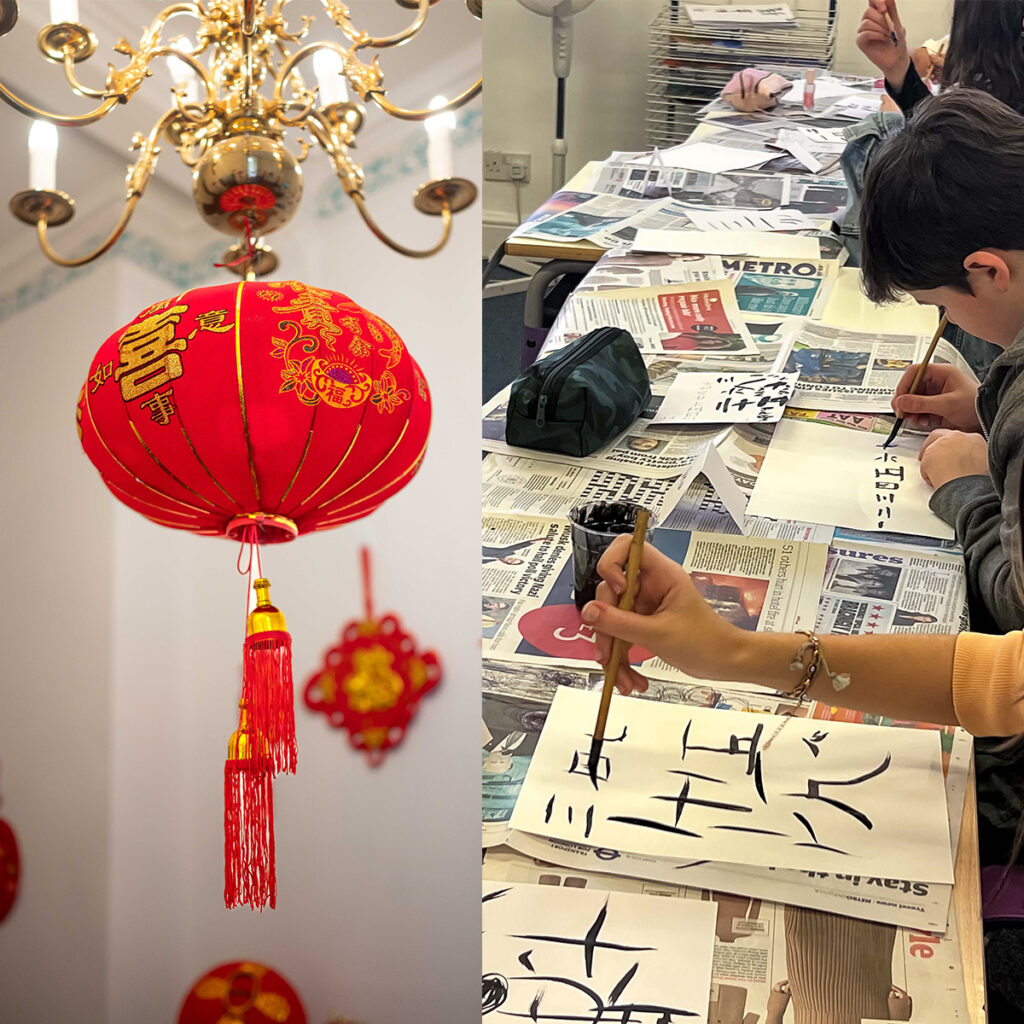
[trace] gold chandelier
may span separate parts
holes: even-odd
[[[166,7],[144,31],[136,46],[121,37],[113,49],[130,60],[124,68],[109,67],[103,88],[91,88],[80,81],[75,67],[93,55],[98,43],[92,31],[77,22],[77,4],[71,0],[69,19],[42,27],[37,45],[46,59],[62,65],[69,86],[77,94],[100,102],[89,113],[65,116],[51,113],[22,100],[0,82],[0,97],[20,112],[49,124],[71,127],[90,125],[134,96],[158,59],[167,60],[174,80],[173,103],[146,134],[136,133],[131,145],[140,155],[128,169],[126,202],[112,233],[94,250],[77,258],[60,257],[50,246],[49,229],[69,221],[74,213],[74,200],[51,185],[18,192],[9,203],[16,217],[36,227],[41,248],[51,261],[65,267],[81,266],[105,254],[123,233],[154,172],[162,140],[169,142],[192,172],[193,194],[201,218],[219,231],[245,238],[229,250],[224,261],[236,272],[250,278],[273,272],[278,259],[259,237],[284,225],[298,209],[302,192],[302,164],[315,142],[327,155],[345,191],[374,235],[397,252],[417,258],[438,252],[449,239],[452,214],[473,203],[478,190],[470,180],[451,176],[450,158],[431,141],[430,180],[417,189],[413,202],[419,212],[442,217],[442,236],[434,246],[416,251],[390,239],[370,215],[365,201],[363,172],[350,153],[370,102],[395,119],[436,123],[474,98],[482,88],[479,80],[453,99],[425,109],[404,109],[388,101],[377,55],[368,64],[359,59],[362,51],[396,47],[415,37],[424,25],[434,0],[394,0],[415,13],[408,27],[392,36],[374,37],[352,25],[349,8],[340,0],[320,0],[346,42],[320,41],[293,48],[307,34],[312,18],[303,15],[301,28],[290,32],[283,12],[290,0],[183,0]],[[195,44],[165,38],[168,21],[187,16],[197,23]],[[17,0],[0,0],[0,36],[10,31],[17,19]],[[308,87],[299,67],[314,57],[319,86]],[[469,13],[480,19],[482,0],[465,0]],[[286,138],[297,142],[297,155],[286,146]],[[363,102],[349,101],[348,86]]]

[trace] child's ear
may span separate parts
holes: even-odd
[[[973,284],[986,281],[998,291],[1004,292],[1009,290],[1012,273],[1010,265],[1004,257],[993,250],[980,250],[973,252],[964,259],[963,265],[968,274],[969,283]]]

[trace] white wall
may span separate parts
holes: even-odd
[[[665,6],[665,0],[598,0],[575,16],[572,66],[567,88],[566,134],[569,151],[566,167],[568,177],[589,160],[603,159],[613,150],[644,150],[649,24]],[[531,183],[520,188],[520,206],[523,218],[551,193],[551,143],[554,136],[555,85],[551,57],[551,21],[526,10],[517,0],[488,0],[484,37],[485,64],[489,86],[484,97],[484,148],[532,155]],[[516,214],[515,184],[501,182],[484,184],[484,212],[485,230],[484,247],[487,252],[521,219]],[[953,0],[901,0],[900,13],[912,44],[946,33]],[[835,68],[844,71],[869,74],[871,67],[856,48],[854,35],[867,0],[840,0]]]
[[[0,587],[0,814],[15,830],[22,856],[22,882],[17,902],[0,929],[0,1017],[8,1024],[47,1019],[107,1020],[105,996],[109,801],[113,540],[111,503],[78,445],[74,421],[77,398],[97,336],[90,324],[103,323],[115,304],[116,271],[109,269],[64,288],[60,301],[28,309],[0,325],[4,369],[0,381],[0,522]]]
[[[191,260],[217,242],[187,202],[155,194],[164,207],[153,221],[143,207],[131,238],[72,283],[34,252],[30,230],[0,219],[3,261],[14,268],[0,285],[2,477],[3,667],[0,676],[0,812],[20,835],[25,883],[13,912],[0,926],[0,1018],[6,1024],[68,1019],[109,1024],[173,1021],[187,988],[208,966],[246,957],[268,962],[295,983],[313,1024],[335,1012],[372,1024],[440,1024],[473,1019],[479,1004],[479,641],[476,531],[479,517],[478,401],[480,370],[478,271],[480,204],[458,215],[448,249],[424,262],[397,256],[378,243],[336,192],[319,156],[310,155],[302,212],[270,240],[282,258],[281,275],[344,292],[393,323],[428,377],[435,411],[430,446],[419,475],[368,520],[265,551],[263,563],[293,636],[297,696],[342,623],[362,613],[357,549],[364,540],[374,548],[376,607],[395,611],[423,646],[437,651],[445,668],[441,687],[425,699],[404,743],[376,770],[298,699],[299,772],[275,781],[279,907],[261,914],[223,909],[222,826],[223,761],[237,713],[246,582],[235,572],[236,544],[163,530],[126,510],[110,496],[79,448],[73,422],[76,398],[91,355],[106,336],[150,303],[182,289],[160,275],[174,271],[165,237],[145,234],[154,222],[194,239]],[[370,171],[369,204],[384,226],[409,245],[430,245],[441,224],[414,212],[410,196],[425,176],[423,128],[398,123],[356,152]],[[394,98],[413,105],[470,80],[480,59],[463,48],[450,48],[425,97],[396,88]],[[479,181],[479,106],[464,111],[455,172]],[[207,268],[205,282],[229,281],[224,272]]]

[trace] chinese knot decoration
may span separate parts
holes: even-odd
[[[17,896],[20,874],[20,855],[14,832],[5,820],[0,819],[0,923],[6,918],[12,908]]]
[[[308,680],[305,687],[305,701],[310,710],[323,712],[331,725],[347,731],[351,745],[365,752],[370,765],[383,763],[386,752],[400,742],[417,711],[420,699],[439,684],[442,671],[437,657],[432,651],[418,651],[413,637],[404,631],[397,616],[391,612],[378,619],[373,611],[368,549],[363,548],[361,554],[364,595],[364,616],[343,626],[339,643],[326,652],[322,665]]]
[[[247,620],[239,726],[229,741],[225,777],[225,904],[277,905],[271,779],[279,772],[296,771],[291,643],[283,615],[269,602],[269,585],[260,572],[259,544],[290,541],[301,534],[332,528],[368,515],[411,480],[424,457],[431,416],[429,392],[423,374],[392,327],[342,294],[297,282],[241,282],[192,290],[152,305],[108,338],[95,356],[78,400],[78,429],[83,448],[114,497],[153,522],[202,535],[226,537],[249,545],[249,579],[255,560],[257,604]]]
[[[214,967],[195,983],[185,998],[178,1015],[178,1024],[235,1024],[306,1024],[307,1018],[304,1008],[295,990],[283,976],[262,964],[250,962],[231,962]]]

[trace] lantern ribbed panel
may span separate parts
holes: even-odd
[[[242,282],[192,290],[149,307],[103,344],[93,361],[77,407],[82,446],[115,497],[156,523],[202,534],[224,535],[230,522],[238,516],[285,517],[302,533],[329,528],[367,515],[412,479],[424,455],[432,411],[425,377],[391,326],[344,295],[294,282]],[[264,540],[289,539],[285,533]]]

